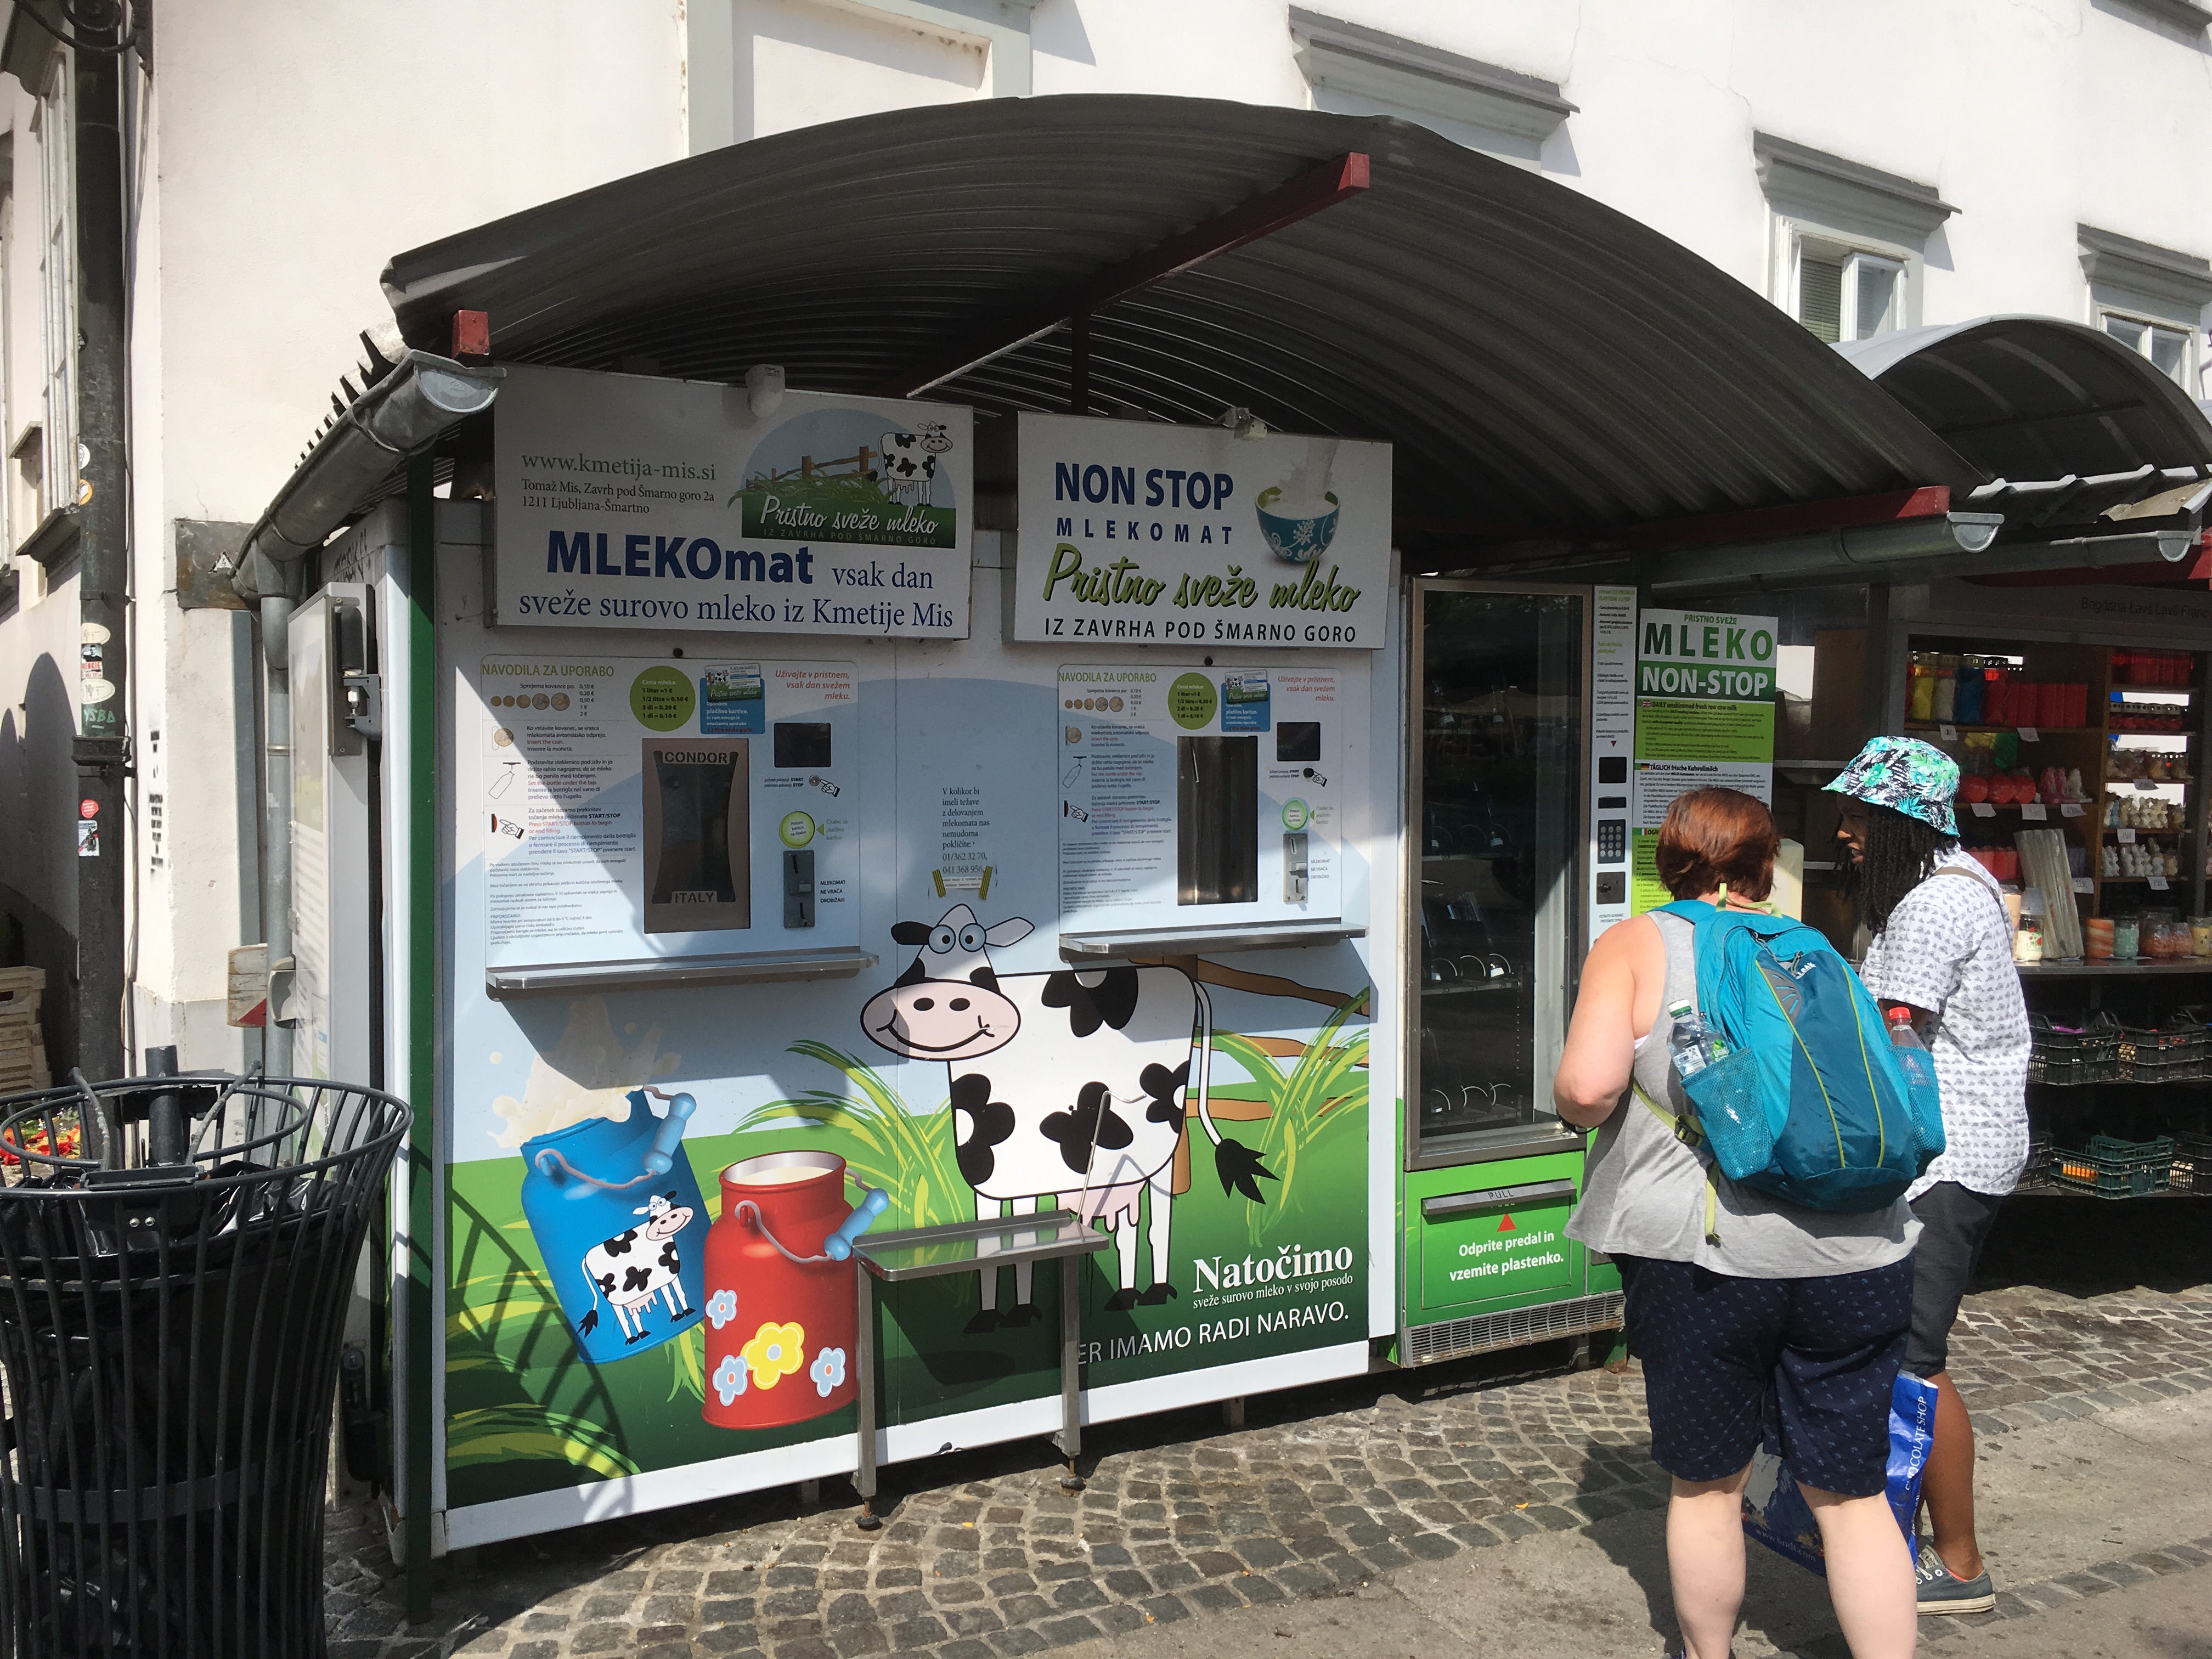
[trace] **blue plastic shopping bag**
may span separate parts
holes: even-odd
[[[1816,1522],[1781,1453],[1777,1437],[1771,1431],[1766,1444],[1755,1455],[1743,1498],[1743,1523],[1747,1534],[1784,1557],[1825,1577],[1823,1546]],[[1934,1384],[1900,1370],[1893,1386],[1889,1418],[1886,1495],[1908,1547],[1911,1548],[1923,1476],[1932,1442],[1937,1391]]]

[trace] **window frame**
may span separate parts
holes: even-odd
[[[2096,303],[2094,307],[2094,325],[2102,333],[2157,368],[2153,346],[2159,333],[2178,337],[2182,343],[2182,354],[2177,374],[2170,376],[2185,394],[2196,398],[2203,358],[2200,328],[2185,325],[2177,318],[2108,303]],[[2135,325],[2143,331],[2140,342],[2130,347],[2107,326],[2112,319]]]
[[[1839,231],[1778,212],[1775,216],[1777,255],[1773,289],[1777,303],[1791,319],[1804,327],[1802,270],[1807,254],[1842,265],[1837,344],[1917,325],[1920,317],[1923,256],[1906,246]],[[1877,267],[1894,271],[1897,279],[1882,325],[1866,336],[1857,332],[1857,288],[1861,273]]]

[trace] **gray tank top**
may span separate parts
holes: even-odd
[[[1709,1158],[1682,1143],[1631,1089],[1590,1140],[1583,1196],[1564,1231],[1590,1248],[1607,1254],[1691,1262],[1730,1276],[1765,1279],[1804,1278],[1860,1272],[1891,1264],[1911,1252],[1921,1226],[1902,1196],[1884,1210],[1863,1214],[1832,1214],[1797,1206],[1736,1185],[1717,1173],[1717,1243],[1706,1231]],[[1635,1057],[1632,1075],[1647,1094],[1678,1116],[1689,1108],[1672,1066],[1670,1005],[1696,1002],[1692,924],[1679,917],[1654,915],[1666,949],[1666,977],[1658,1016]]]

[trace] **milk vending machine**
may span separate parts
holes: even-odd
[[[1620,1324],[1618,1272],[1563,1231],[1582,1186],[1585,1136],[1558,1119],[1550,1097],[1583,952],[1600,930],[1630,914],[1633,590],[1419,579],[1408,584],[1407,643],[1405,1065],[1400,1205],[1401,1231],[1400,1364],[1419,1364]]]

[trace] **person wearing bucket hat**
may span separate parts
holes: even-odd
[[[1843,884],[1871,938],[1860,975],[1884,1006],[1906,1006],[1930,1052],[1941,1091],[1947,1147],[1906,1194],[1923,1225],[1915,1256],[1913,1315],[1904,1369],[1936,1386],[1938,1412],[1922,1491],[1930,1534],[1916,1551],[1919,1609],[1924,1613],[1972,1613],[1992,1608],[1996,1595],[1976,1540],[1973,1491],[1974,1441],[1970,1413],[1948,1373],[1948,1339],[2002,1199],[2014,1188],[2026,1160],[2029,1133],[2025,1095],[2031,1036],[2019,976],[2013,964],[2010,921],[1993,878],[1960,849],[1953,800],[1960,775],[1954,761],[1923,741],[1887,736],[1871,738],[1827,789],[1840,795]]]

